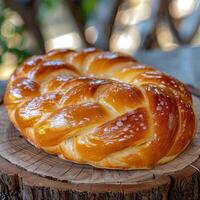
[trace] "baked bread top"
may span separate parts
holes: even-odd
[[[23,136],[34,145],[48,152],[77,163],[86,163],[100,168],[121,169],[141,169],[150,168],[156,165],[170,161],[178,155],[188,146],[195,134],[197,124],[191,96],[184,84],[172,77],[163,73],[158,70],[139,63],[131,57],[122,54],[111,52],[105,52],[94,48],[90,48],[79,52],[63,49],[51,51],[44,55],[32,57],[14,72],[8,83],[4,100],[10,119]]]

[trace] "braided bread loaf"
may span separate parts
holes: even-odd
[[[105,52],[92,48],[79,52],[68,50],[53,50],[42,56],[35,56],[24,63],[11,77],[8,83],[4,100],[10,119],[25,138],[34,145],[48,152],[77,163],[85,163],[102,168],[125,169],[139,169],[150,168],[156,165],[170,161],[178,155],[188,146],[195,134],[197,124],[190,94],[184,85],[177,80],[153,68],[142,65],[132,58],[119,53]]]

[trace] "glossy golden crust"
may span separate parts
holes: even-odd
[[[24,137],[36,146],[50,153],[57,154],[63,158],[79,163],[86,163],[101,168],[124,169],[139,169],[150,168],[156,165],[170,161],[178,155],[188,146],[195,134],[196,128],[196,119],[193,108],[191,95],[183,84],[177,80],[153,68],[140,64],[129,56],[90,48],[79,52],[68,50],[54,50],[42,56],[36,56],[28,60],[19,68],[15,72],[9,80],[4,100],[10,119]]]

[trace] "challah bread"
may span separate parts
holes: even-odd
[[[156,165],[168,162],[176,157],[188,146],[195,134],[197,125],[191,95],[183,84],[174,78],[163,73],[153,68],[142,65],[132,58],[122,54],[110,52],[105,52],[92,48],[79,52],[64,49],[51,51],[44,55],[32,57],[16,70],[9,80],[4,100],[10,119],[23,136],[34,145],[39,148],[73,162],[89,164],[99,168],[122,169],[140,169],[151,168]]]

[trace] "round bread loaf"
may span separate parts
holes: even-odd
[[[143,169],[167,162],[175,158],[188,146],[195,134],[197,125],[191,96],[184,84],[172,77],[152,68],[139,63],[131,57],[118,53],[101,51],[93,48],[89,48],[79,52],[71,50],[60,49],[51,51],[44,55],[32,57],[16,70],[9,80],[4,100],[10,119],[23,136],[30,142],[37,147],[68,160],[78,163],[89,164],[99,168],[122,169]]]

